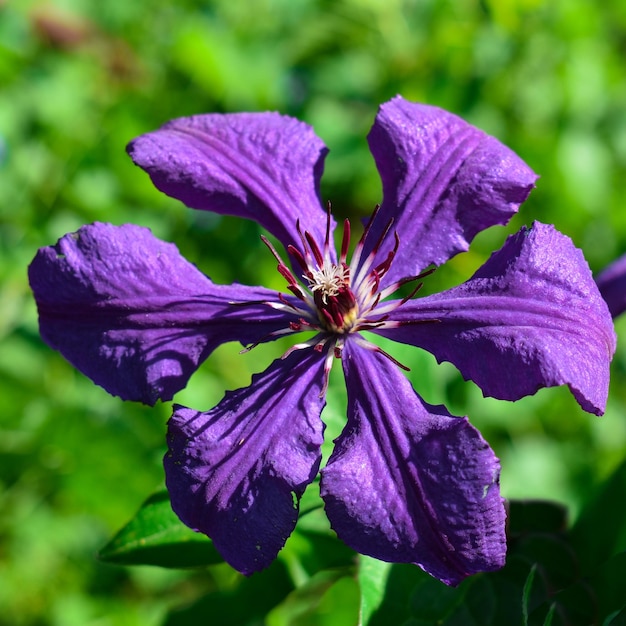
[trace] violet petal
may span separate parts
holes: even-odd
[[[624,255],[605,268],[596,278],[596,282],[599,288],[601,294],[605,300],[613,317],[616,317],[626,310],[626,255]]]
[[[260,301],[277,299],[274,291],[240,285],[224,286],[215,285],[194,266],[183,258],[174,245],[160,241],[147,229],[132,225],[115,226],[96,222],[64,237],[55,245],[40,249],[29,268],[29,277],[38,307],[41,337],[52,347],[60,351],[70,363],[110,393],[126,399],[152,404],[158,399],[167,400],[185,386],[190,376],[214,348],[228,341],[239,341],[245,344],[260,341],[273,331],[286,327],[297,316],[271,308]]]
[[[249,387],[227,393],[218,406],[205,413],[177,406],[169,424],[168,451],[164,460],[167,485],[174,510],[185,524],[209,536],[226,561],[233,567],[246,575],[267,567],[276,556],[295,526],[298,515],[298,502],[306,487],[314,478],[319,468],[323,430],[320,414],[325,402],[320,396],[323,380],[324,357],[312,349],[293,353],[283,360],[276,360],[264,373],[254,376]]]
[[[476,234],[493,225],[507,223],[530,193],[537,176],[515,153],[495,139],[451,113],[435,107],[406,101],[399,96],[381,106],[368,138],[383,184],[383,200],[378,218],[373,227],[364,252],[369,252],[390,219],[394,220],[392,228],[400,235],[400,248],[389,273],[385,278],[385,285],[407,276],[416,275],[430,264],[440,265],[459,252],[465,251]],[[380,247],[379,258],[384,259],[394,243],[391,236]]]
[[[359,552],[385,561],[414,563],[445,583],[455,585],[470,574],[498,569],[503,566],[506,552],[504,505],[498,489],[499,462],[480,434],[466,419],[451,416],[443,406],[429,406],[414,391],[409,382],[396,366],[380,354],[355,345],[347,341],[342,354],[348,392],[348,424],[336,442],[334,452],[322,472],[321,491],[332,527],[346,544]]]
[[[248,218],[255,221],[277,237],[285,247],[290,244],[301,244],[295,222],[299,220],[303,231],[309,231],[320,245],[324,241],[326,214],[321,205],[319,185],[327,148],[308,125],[296,119],[274,113],[237,113],[233,114],[208,114],[174,119],[157,130],[140,136],[131,142],[127,149],[134,162],[147,171],[157,188],[193,208]]]
[[[531,229],[524,228],[514,235],[464,284],[439,294],[412,300],[390,314],[390,321],[399,323],[399,327],[378,329],[374,331],[391,339],[421,347],[433,353],[439,361],[449,361],[458,367],[464,378],[475,381],[485,395],[507,400],[515,400],[534,393],[540,388],[567,384],[582,408],[596,414],[602,414],[606,406],[609,378],[609,365],[615,350],[615,335],[609,311],[597,288],[585,259],[570,239],[551,226],[535,222]],[[423,320],[437,320],[427,324]]]

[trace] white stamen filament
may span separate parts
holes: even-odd
[[[308,282],[311,292],[322,291],[322,301],[327,304],[327,297],[337,295],[342,287],[348,284],[349,272],[343,265],[336,265],[328,261],[320,268],[311,270],[311,277],[305,277]]]

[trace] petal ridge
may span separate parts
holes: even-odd
[[[321,490],[331,524],[341,539],[357,551],[385,561],[415,563],[440,580],[453,585],[472,573],[497,569],[503,565],[506,549],[504,530],[505,514],[498,487],[499,463],[480,434],[466,419],[451,416],[444,407],[428,405],[413,390],[409,382],[390,361],[377,353],[346,342],[343,361],[348,391],[348,424],[336,442],[335,449],[322,473]]]
[[[278,359],[264,372],[254,376],[250,386],[226,393],[222,401],[209,412],[204,413],[176,405],[168,426],[168,452],[163,460],[173,509],[185,524],[210,536],[225,560],[242,573],[249,574],[269,566],[295,526],[298,515],[298,503],[307,485],[314,479],[320,464],[323,427],[320,414],[325,402],[320,396],[323,380],[324,357],[310,349],[307,354]]]
[[[158,240],[148,229],[128,224],[120,226],[95,222],[61,238],[57,244],[40,249],[29,267],[29,279],[37,304],[41,337],[53,348],[59,350],[70,363],[110,393],[126,399],[153,404],[159,399],[167,400],[186,385],[190,376],[213,349],[227,341],[250,343],[266,340],[271,332],[287,327],[295,317],[287,311],[275,309],[264,303],[278,301],[274,291],[240,285],[218,286],[181,256],[175,245]],[[246,303],[245,307],[233,303]]]
[[[497,140],[452,114],[436,107],[409,102],[398,96],[381,106],[367,140],[383,182],[383,199],[378,224],[374,224],[366,252],[370,251],[390,218],[394,219],[394,228],[400,234],[401,244],[391,271],[385,279],[387,283],[417,274],[430,264],[440,265],[459,252],[466,250],[476,234],[495,224],[506,224],[529,194],[537,177],[518,156]],[[394,243],[389,240],[382,245],[378,253],[382,260]]]
[[[507,400],[515,400],[534,393],[540,388],[567,384],[583,409],[599,415],[603,413],[608,393],[609,365],[615,350],[615,334],[608,309],[599,292],[584,257],[571,241],[552,226],[535,222],[530,229],[524,228],[508,238],[504,245],[465,283],[441,293],[410,301],[391,314],[392,325],[371,331],[394,340],[424,348],[434,354],[438,361],[450,361],[459,369],[465,379],[473,380],[486,395]],[[419,320],[438,320],[431,324],[420,324]]]
[[[278,238],[285,247],[301,241],[295,225],[299,219],[303,230],[309,230],[318,242],[323,241],[326,224],[326,214],[321,205],[319,185],[327,149],[310,126],[294,118],[271,112],[262,113],[203,114],[172,120],[156,130],[138,137],[129,143],[127,150],[133,161],[148,173],[157,188],[192,208],[239,216],[255,221]]]

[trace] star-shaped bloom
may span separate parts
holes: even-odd
[[[614,318],[622,314],[626,309],[626,255],[623,255],[609,265],[597,275],[596,280],[598,287],[608,306],[611,313]]]
[[[513,401],[547,386],[567,385],[583,409],[601,415],[606,402],[609,364],[616,345],[611,317],[580,251],[552,226],[536,223],[512,236],[466,283],[433,296],[413,297],[429,270],[467,248],[475,235],[491,225],[507,223],[533,188],[536,176],[510,149],[453,114],[397,97],[381,106],[368,139],[383,185],[383,199],[348,260],[350,229],[346,221],[338,255],[332,243],[335,223],[320,201],[319,185],[326,148],[308,125],[277,113],[211,114],[178,119],[133,141],[128,149],[133,161],[147,171],[158,188],[193,208],[250,218],[271,233],[286,250],[280,253],[265,239],[286,282],[287,293],[242,285],[218,286],[181,257],[176,248],[135,225],[92,224],[39,251],[30,268],[30,280],[38,304],[42,337],[80,370],[112,394],[147,403],[171,399],[214,348],[229,340],[251,345],[303,331],[313,331],[244,387],[229,393],[208,413],[176,405],[169,424],[166,480],[174,510],[187,525],[209,535],[227,562],[246,575],[265,567],[274,559],[297,523],[299,498],[319,472],[324,427],[321,418],[330,366],[341,358],[348,392],[347,423],[321,473],[321,494],[330,523],[340,538],[357,551],[386,561],[415,563],[444,582],[455,585],[469,574],[501,568],[506,557],[505,513],[499,489],[499,461],[469,420],[425,402],[415,391],[392,356],[367,339],[369,333],[429,350],[440,361],[449,360],[487,395]]]

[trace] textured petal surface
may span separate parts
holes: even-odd
[[[368,138],[383,184],[383,201],[379,215],[373,227],[366,252],[370,251],[390,218],[395,219],[392,228],[400,235],[400,249],[385,282],[391,283],[400,278],[417,274],[430,264],[438,265],[467,248],[476,234],[493,225],[506,224],[530,192],[537,177],[517,155],[498,141],[454,115],[436,107],[409,102],[399,96],[381,106]],[[389,237],[379,250],[380,259],[384,258],[393,244],[393,237]]]
[[[626,310],[626,255],[624,255],[606,268],[596,277],[596,281],[602,295],[606,302],[613,317],[616,317]]]
[[[319,195],[319,182],[327,149],[308,124],[276,113],[237,113],[233,114],[206,114],[172,120],[156,131],[138,137],[129,144],[128,151],[134,162],[148,172],[156,188],[194,208],[243,217],[256,221],[286,245],[301,243],[295,222],[299,219],[303,230],[308,230],[320,245],[323,241],[326,224],[326,214],[321,205]]]
[[[208,535],[227,562],[246,575],[268,566],[276,556],[295,526],[298,514],[298,502],[307,485],[313,480],[319,468],[323,428],[320,416],[325,401],[319,397],[323,380],[323,357],[313,350],[296,352],[284,360],[277,360],[262,374],[253,377],[250,387],[227,393],[221,403],[209,412],[203,413],[177,406],[169,424],[169,450],[164,459],[167,485],[174,510],[185,524]]]
[[[343,541],[357,551],[385,561],[415,563],[445,583],[454,585],[470,574],[497,569],[503,566],[506,552],[504,506],[498,487],[499,462],[480,434],[465,418],[452,417],[442,406],[432,406],[423,402],[397,367],[381,355],[348,342],[344,348],[343,361],[348,391],[348,422],[322,475],[321,487],[331,525]]]
[[[56,245],[40,249],[29,268],[29,277],[38,307],[41,337],[78,369],[110,393],[126,399],[152,404],[158,399],[167,400],[185,386],[192,373],[214,348],[226,341],[257,342],[274,330],[286,327],[293,316],[273,309],[259,301],[276,299],[275,291],[238,285],[217,286],[182,257],[174,245],[160,241],[147,229],[132,225],[116,226],[96,222],[63,237]]]
[[[615,335],[609,311],[598,290],[583,255],[568,238],[549,225],[535,223],[531,229],[524,228],[505,243],[468,282],[443,293],[410,301],[392,314],[392,319],[400,322],[400,327],[375,331],[392,339],[424,348],[433,353],[439,361],[449,361],[455,364],[464,376],[478,384],[485,395],[511,401],[535,393],[539,388],[567,384],[582,407],[596,414],[602,414],[605,408],[609,381],[609,365],[615,350]],[[438,322],[422,324],[418,322],[434,319]]]

